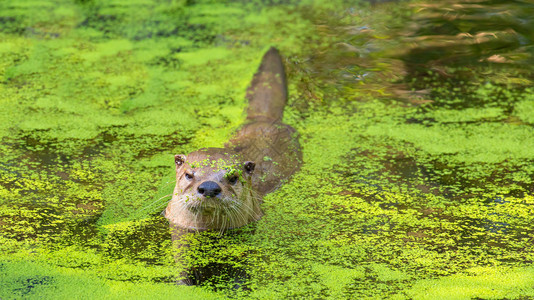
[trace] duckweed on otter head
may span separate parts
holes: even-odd
[[[0,221],[0,298],[106,297],[111,298],[219,298],[229,296],[268,299],[299,298],[487,298],[534,298],[533,239],[534,168],[532,74],[532,29],[524,15],[534,14],[532,5],[520,0],[501,5],[467,1],[376,3],[381,1],[167,1],[43,1],[25,0],[0,3],[0,82],[1,96]],[[167,222],[160,214],[170,197],[174,184],[173,155],[208,147],[221,147],[244,121],[245,90],[267,47],[276,45],[285,58],[291,97],[283,120],[299,131],[304,161],[300,171],[277,191],[265,197],[262,208],[266,215],[259,221],[221,237],[211,231],[192,235],[183,262],[196,270],[215,270],[196,287],[176,286],[178,270]],[[453,4],[462,13],[451,19],[446,11]],[[480,10],[492,10],[487,17]]]

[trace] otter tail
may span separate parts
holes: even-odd
[[[249,106],[247,110],[247,119],[252,120],[263,119],[275,121],[282,118],[284,107],[287,101],[287,89],[285,72],[281,57],[277,49],[272,46],[264,55],[260,66],[252,80],[246,96],[249,101]]]

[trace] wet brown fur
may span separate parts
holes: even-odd
[[[301,156],[295,130],[281,121],[287,100],[287,89],[285,73],[281,57],[275,48],[270,48],[264,56],[262,62],[247,91],[248,106],[246,124],[240,128],[223,148],[206,148],[195,151],[186,156],[176,155],[176,185],[173,196],[166,209],[165,215],[174,229],[189,231],[216,230],[223,231],[227,229],[239,227],[260,219],[263,214],[260,207],[264,195],[275,190],[299,168]],[[199,185],[206,181],[216,182],[221,188],[221,192],[215,197],[206,197],[198,193]],[[239,174],[239,180],[233,184],[229,179],[229,173],[233,170]]]

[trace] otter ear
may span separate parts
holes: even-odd
[[[177,155],[173,156],[175,157],[175,163],[177,167],[179,167],[183,165],[183,164],[186,160],[186,156],[184,155]]]
[[[251,161],[246,161],[244,164],[244,169],[248,174],[252,174],[255,168],[255,163]]]

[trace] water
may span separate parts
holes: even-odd
[[[92,1],[21,1],[0,3],[1,146],[0,171],[0,272],[1,298],[77,296],[152,297],[346,298],[383,297],[410,298],[534,298],[532,235],[534,179],[534,158],[532,69],[534,4],[529,1],[458,1],[290,2],[145,1]],[[204,273],[198,288],[175,285],[177,269],[166,221],[160,214],[173,188],[173,156],[202,147],[221,146],[243,121],[244,92],[264,50],[275,44],[285,57],[291,94],[284,120],[299,131],[305,164],[290,182],[264,200],[265,218],[253,225],[218,238],[205,233],[193,237],[187,263]]]

